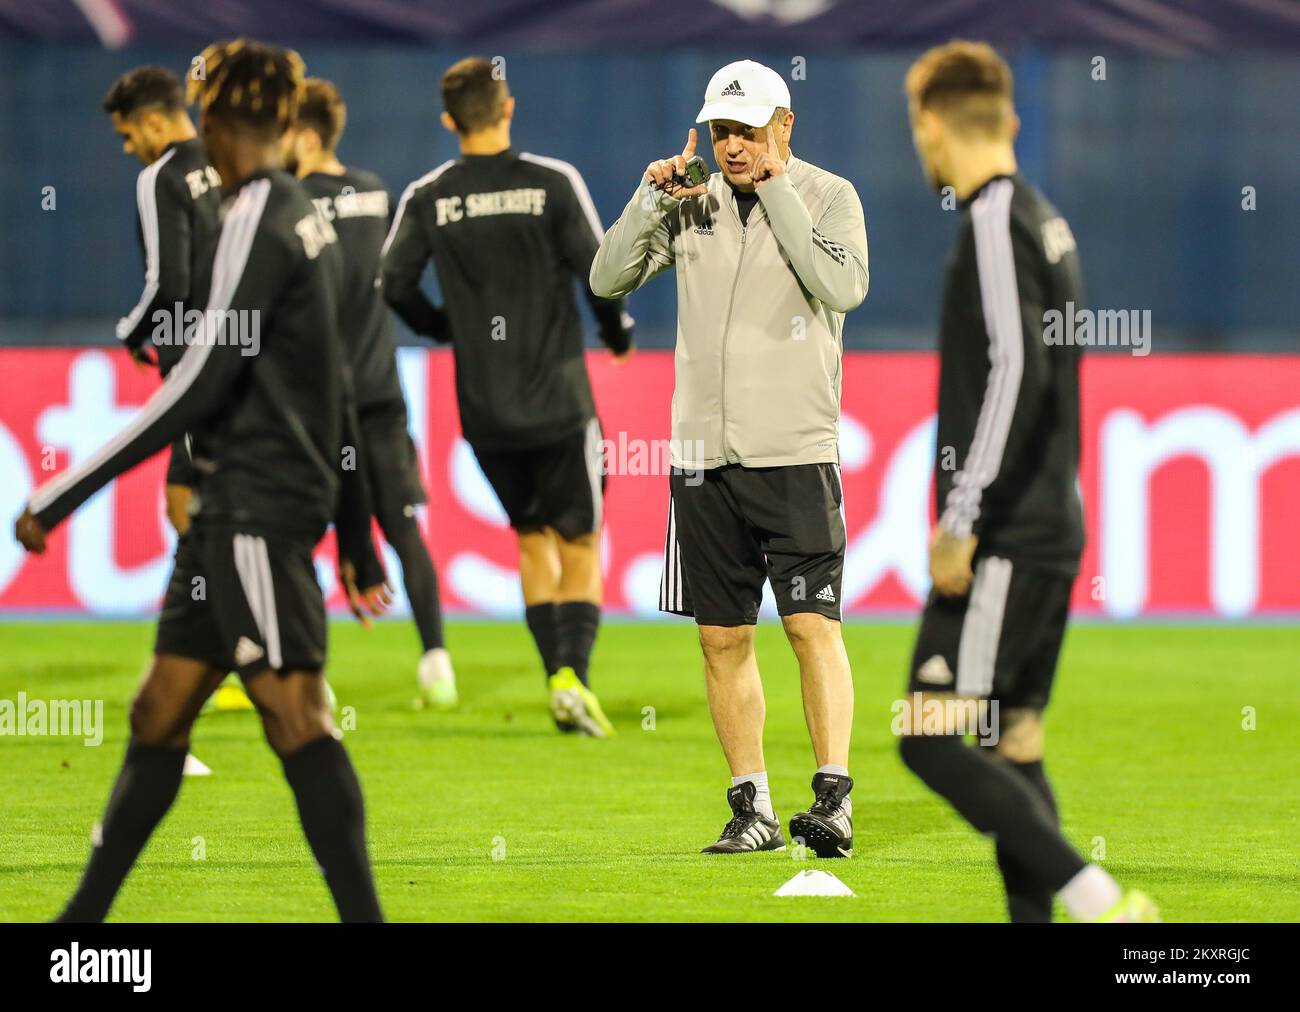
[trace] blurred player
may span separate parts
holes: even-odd
[[[334,725],[323,685],[327,622],[311,550],[335,517],[340,547],[340,575],[355,611],[381,612],[387,595],[371,540],[364,479],[357,470],[339,466],[341,450],[356,438],[346,388],[345,351],[338,335],[336,298],[342,271],[333,233],[294,178],[278,169],[280,137],[293,120],[304,82],[298,54],[239,39],[210,47],[201,57],[207,77],[189,85],[200,100],[204,140],[223,181],[223,218],[202,328],[159,390],[127,425],[94,456],[37,489],[16,526],[17,537],[30,552],[44,552],[47,533],[105,484],[189,431],[204,480],[169,583],[151,665],[130,710],[131,740],[80,885],[60,920],[101,921],[149,836],[175,800],[192,725],[205,699],[232,667],[244,680],[293,792],[307,839],[344,920],[381,920],[366,850],[361,787]]]
[[[852,856],[852,779],[847,768],[853,717],[853,681],[839,621],[846,537],[837,454],[844,315],[862,302],[868,290],[867,240],[862,206],[850,182],[791,154],[790,141],[795,120],[785,80],[770,68],[748,60],[724,66],[710,80],[697,121],[708,123],[718,173],[696,186],[684,178],[698,138],[692,127],[682,154],[650,163],[628,205],[603,242],[590,274],[597,293],[625,295],[675,264],[678,296],[678,329],[673,407],[671,498],[660,603],[661,610],[694,617],[698,625],[710,712],[733,778],[727,799],[733,815],[706,854],[729,854],[784,849],[785,843],[771,800],[763,748],[765,704],[753,639],[765,580],[770,583],[785,632],[799,662],[805,717],[818,767],[812,778],[813,804],[790,820],[791,835],[823,857]]]
[[[207,272],[219,227],[220,179],[208,159],[187,111],[180,81],[161,66],[142,66],[123,75],[111,87],[102,104],[123,142],[123,150],[146,164],[137,179],[136,192],[139,232],[145,259],[145,288],[136,306],[118,322],[117,335],[138,362],[157,365],[164,379],[184,352],[184,344],[173,340],[152,341],[161,320],[170,320],[190,308],[201,307],[206,296]],[[188,437],[183,436],[171,446],[165,484],[166,514],[179,537],[189,528],[188,510],[196,480]],[[214,697],[220,709],[253,709],[239,684],[232,682],[220,688]]]
[[[346,107],[336,87],[328,81],[308,78],[295,129],[286,133],[286,168],[293,171],[337,234],[344,261],[344,297],[340,309],[340,331],[350,356],[361,431],[360,460],[368,475],[375,513],[386,540],[398,554],[405,588],[424,651],[417,669],[422,703],[439,708],[453,708],[458,702],[454,671],[445,646],[436,572],[416,518],[417,507],[425,501],[415,448],[407,429],[407,412],[398,376],[391,318],[377,283],[382,248],[389,225],[389,197],[383,183],[373,173],[340,163],[335,150],[346,123]]]
[[[123,138],[123,151],[138,158],[146,166],[138,176],[136,190],[139,230],[145,258],[145,287],[137,305],[117,324],[117,336],[139,361],[152,362],[150,347],[163,378],[183,355],[185,345],[171,341],[151,342],[160,318],[170,320],[180,306],[201,305],[206,292],[200,291],[203,259],[210,261],[219,224],[219,177],[209,162],[187,110],[180,81],[169,71],[159,66],[143,66],[126,73],[113,84],[103,102],[103,110],[111,115],[114,130]],[[190,524],[187,509],[194,480],[189,450],[183,437],[172,446],[167,475],[167,513],[178,535]]]
[[[580,173],[569,163],[512,150],[509,131],[516,103],[493,62],[471,57],[452,66],[442,77],[443,125],[458,137],[462,157],[444,163],[407,187],[384,249],[383,284],[386,299],[416,333],[453,344],[462,430],[517,533],[526,620],[547,671],[552,715],[559,729],[601,737],[614,731],[587,685],[589,660],[599,625],[602,583],[598,548],[604,489],[601,436],[585,364],[573,279],[585,281],[602,232],[598,218]],[[587,290],[603,341],[620,359],[632,354],[631,323],[620,302],[597,299]],[[432,259],[447,310],[435,307],[420,288],[421,274]]]
[[[928,51],[908,71],[906,86],[915,143],[927,179],[937,190],[948,188],[962,205],[955,249],[949,260],[941,310],[939,408],[935,480],[939,519],[929,545],[933,589],[923,614],[911,666],[909,712],[900,750],[906,765],[982,833],[993,836],[1012,921],[1050,922],[1054,895],[1076,920],[1157,920],[1152,901],[1137,890],[1124,891],[1100,866],[1087,863],[1064,838],[1043,764],[1043,714],[1054,678],[1084,538],[1077,484],[1079,453],[1078,349],[1049,345],[1044,340],[1045,311],[1083,303],[1077,252],[1068,224],[1044,197],[1018,173],[1013,144],[1020,123],[1013,109],[1011,71],[995,51],[985,44],[956,41]],[[968,747],[960,735],[974,725],[964,703],[987,706],[981,745]]]

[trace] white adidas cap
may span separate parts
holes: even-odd
[[[713,119],[732,119],[757,128],[768,124],[776,107],[791,108],[790,93],[785,81],[775,70],[750,60],[744,60],[729,64],[716,72],[711,79],[706,90],[705,101],[697,117],[697,122],[706,122]]]

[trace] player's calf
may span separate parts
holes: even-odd
[[[102,819],[95,832],[92,852],[78,889],[58,919],[67,922],[94,922],[104,920],[125,878],[152,833],[173,802],[180,788],[190,729],[205,698],[219,680],[222,672],[198,661],[164,655],[156,656],[130,708],[132,736]]]
[[[248,680],[249,693],[261,713],[266,738],[281,759],[285,776],[294,794],[305,836],[322,870],[342,921],[382,921],[365,842],[364,805],[360,785],[347,753],[337,737],[322,671],[277,672],[268,670]]]

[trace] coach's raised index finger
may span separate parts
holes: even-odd
[[[688,140],[682,152],[683,157],[688,159],[694,155],[697,145],[697,129],[693,127],[688,130]]]

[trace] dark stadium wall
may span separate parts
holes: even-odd
[[[1023,127],[1019,147],[1022,168],[1068,216],[1082,251],[1089,301],[1096,308],[1151,309],[1158,350],[1293,350],[1300,295],[1293,273],[1300,258],[1300,230],[1279,225],[1300,220],[1293,166],[1300,161],[1300,137],[1287,96],[1300,93],[1300,65],[1282,55],[1257,54],[1194,61],[1108,52],[1104,81],[1093,79],[1094,53],[1013,52]],[[132,184],[139,166],[123,155],[98,102],[111,81],[127,67],[155,61],[183,71],[193,49],[137,47],[111,53],[90,45],[51,46],[3,40],[0,52],[0,183],[6,195],[5,232],[0,254],[0,344],[83,345],[110,342],[112,321],[137,298],[141,275]],[[846,325],[849,348],[906,348],[932,345],[937,286],[952,230],[951,217],[924,185],[915,163],[901,90],[902,76],[916,49],[888,53],[811,52],[804,79],[793,81],[796,153],[854,181],[866,209],[871,250],[872,293]],[[791,52],[718,50],[574,55],[505,52],[507,71],[518,100],[516,146],[566,159],[580,167],[606,224],[617,215],[648,160],[679,149],[710,73],[729,59],[748,55],[790,69]],[[465,50],[304,43],[309,72],[336,80],[351,109],[342,156],[379,172],[394,192],[456,151],[437,121],[437,75]],[[673,340],[673,286],[660,282],[632,298],[643,346],[669,346]],[[1253,187],[1258,211],[1242,210],[1244,187]],[[55,209],[42,208],[45,187],[54,187]]]

